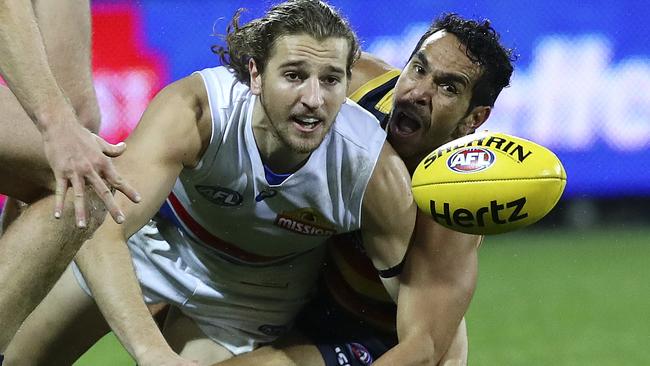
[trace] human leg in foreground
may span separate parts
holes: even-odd
[[[3,285],[0,291],[0,354],[21,323],[47,293],[82,244],[102,221],[105,213],[104,208],[94,195],[87,191],[85,204],[91,213],[84,213],[89,219],[85,229],[77,228],[72,197],[68,197],[68,203],[59,220],[55,219],[51,213],[51,208],[54,204],[53,190],[54,180],[43,151],[40,135],[7,88],[1,87],[0,92],[0,103],[3,107],[3,113],[0,119],[0,128],[11,133],[0,135],[0,156],[4,157],[3,164],[0,164],[0,192],[34,204],[24,211],[24,216],[15,221],[0,238],[0,281]]]
[[[102,208],[92,207],[102,204],[99,200],[89,201],[88,205],[92,213],[87,216],[89,219],[85,228],[76,228],[74,211],[71,207],[63,211],[61,218],[57,220],[51,214],[51,208],[54,203],[54,196],[49,196],[30,205],[15,222],[11,225],[0,239],[0,284],[0,320],[0,354],[2,352],[23,321],[47,293],[66,267],[84,241],[90,237],[103,218],[105,212]]]

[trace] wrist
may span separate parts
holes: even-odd
[[[52,136],[60,136],[62,131],[69,130],[69,121],[64,118],[50,117],[43,116],[41,117],[36,117],[35,123],[37,128],[46,142],[52,140]]]
[[[35,112],[33,118],[36,125],[40,132],[46,137],[48,133],[62,126],[66,126],[71,122],[75,122],[77,118],[75,112],[67,103],[57,105],[55,104],[46,105]]]
[[[124,344],[127,349],[139,365],[145,365],[170,354],[175,354],[171,347],[167,342],[158,328],[157,327],[147,332],[141,332],[137,336],[137,338],[132,338],[133,341],[130,345]]]
[[[142,348],[137,354],[133,355],[137,365],[143,366],[152,365],[159,365],[161,361],[166,359],[170,357],[176,357],[177,355],[171,348],[171,347],[166,344],[163,346],[160,345],[156,346]]]
[[[94,133],[97,133],[100,127],[101,117],[99,106],[93,89],[81,96],[71,97],[70,98],[71,105],[76,114],[78,123],[82,126]]]

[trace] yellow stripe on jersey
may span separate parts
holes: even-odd
[[[357,102],[362,98],[369,92],[375,89],[388,81],[393,78],[397,77],[401,72],[400,70],[396,69],[395,70],[391,70],[367,82],[360,87],[351,94],[349,98]],[[392,91],[391,94],[392,97]],[[384,98],[383,97],[382,102]]]
[[[391,89],[390,91],[386,93],[382,99],[375,105],[375,109],[385,114],[389,114],[391,112],[393,105],[393,101],[394,89]]]

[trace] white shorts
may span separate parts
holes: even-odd
[[[152,221],[130,238],[128,243],[136,273],[141,285],[146,303],[169,303],[177,307],[187,316],[193,319],[207,336],[236,355],[250,351],[260,345],[274,340],[289,329],[296,315],[311,296],[324,255],[324,245],[283,263],[266,266],[257,266],[235,263],[218,255],[216,251],[198,244],[193,244],[177,229],[169,224],[161,223],[160,230],[156,222]],[[90,295],[89,290],[74,262],[73,269],[80,286]]]

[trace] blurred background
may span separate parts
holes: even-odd
[[[506,46],[514,47],[519,56],[510,88],[503,91],[485,128],[527,138],[551,148],[563,162],[569,178],[565,194],[555,210],[537,225],[517,233],[488,237],[481,249],[479,285],[468,315],[471,365],[650,365],[650,306],[650,264],[650,172],[650,90],[650,6],[642,0],[593,1],[437,1],[331,0],[349,19],[363,43],[364,49],[401,68],[416,42],[432,20],[444,12],[455,12],[469,18],[489,18]],[[161,87],[200,69],[219,65],[209,47],[221,40],[214,35],[224,33],[230,18],[240,6],[250,9],[243,17],[245,21],[261,14],[271,1],[181,0],[95,1],[93,7],[95,81],[103,117],[101,134],[112,142],[124,139],[137,122],[147,103]],[[108,339],[77,365],[128,364],[114,349],[115,339]]]

